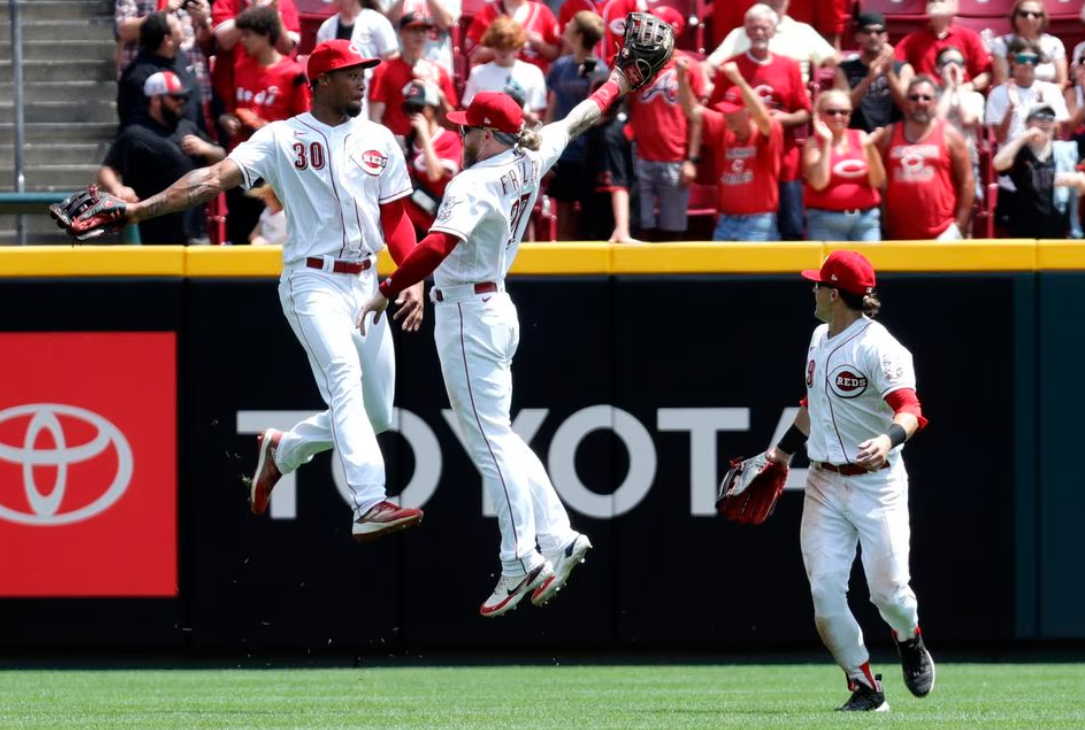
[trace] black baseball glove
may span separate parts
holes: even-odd
[[[628,81],[632,91],[636,91],[651,81],[666,64],[672,56],[675,41],[672,27],[664,21],[649,13],[635,12],[626,16],[624,42],[615,62],[618,70]]]
[[[62,228],[77,241],[86,241],[107,233],[120,232],[127,223],[127,207],[125,202],[111,194],[100,191],[96,185],[90,185],[86,189],[73,194],[59,203],[49,206],[50,216],[56,221],[58,226]]]

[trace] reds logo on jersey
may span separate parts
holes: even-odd
[[[367,173],[374,176],[380,175],[384,170],[388,163],[388,157],[379,151],[371,149],[363,152],[361,156],[360,167]]]
[[[264,90],[255,93],[251,90],[240,88],[237,89],[237,102],[253,103],[259,106],[271,106],[274,102],[280,92],[279,87],[273,85]]]
[[[840,177],[848,179],[858,179],[867,176],[869,171],[867,163],[863,160],[855,159],[840,160],[833,168],[832,172]]]
[[[650,103],[656,98],[660,98],[668,104],[675,105],[678,101],[678,83],[676,70],[672,68],[661,72],[652,84],[642,91],[640,99],[641,103]]]
[[[854,366],[845,364],[835,368],[829,376],[829,386],[833,393],[842,398],[855,398],[862,394],[868,388],[868,378]]]

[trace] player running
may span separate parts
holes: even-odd
[[[821,638],[847,676],[851,697],[840,711],[888,711],[880,676],[872,673],[861,629],[847,605],[848,582],[858,543],[862,545],[862,560],[872,602],[893,631],[907,689],[920,698],[933,689],[936,669],[920,632],[916,597],[909,584],[909,542],[908,477],[902,457],[902,444],[926,424],[916,392],[912,355],[882,325],[872,320],[879,310],[874,269],[866,257],[855,251],[835,250],[818,270],[804,270],[801,275],[814,282],[815,316],[825,323],[816,328],[810,342],[806,367],[807,397],[787,434],[767,454],[769,460],[786,465],[791,455],[805,445],[811,466],[806,484],[800,540],[814,605],[816,625]]]
[[[435,338],[448,394],[464,441],[496,509],[501,538],[502,575],[479,611],[490,618],[509,612],[530,592],[533,605],[544,605],[565,585],[572,571],[592,546],[588,537],[571,529],[568,515],[538,457],[511,428],[511,363],[520,338],[517,310],[505,291],[505,277],[513,262],[539,192],[539,183],[572,139],[590,128],[618,97],[647,83],[670,58],[674,36],[669,26],[648,14],[632,14],[627,21],[626,47],[608,81],[563,120],[542,127],[540,132],[524,129],[522,107],[504,92],[479,93],[465,112],[450,112],[449,119],[460,125],[464,143],[463,169],[449,184],[430,232],[365,306],[358,326],[366,332],[365,315],[374,311],[376,323],[392,298],[434,272]]]
[[[352,42],[336,39],[320,44],[309,57],[307,70],[314,97],[312,112],[264,126],[220,163],[188,173],[161,194],[131,205],[92,189],[72,197],[50,210],[61,226],[80,239],[208,202],[224,191],[265,179],[287,210],[288,234],[279,291],[284,314],[306,352],[327,410],[306,419],[285,433],[270,428],[259,435],[259,461],[249,490],[252,512],[264,513],[277,480],[333,446],[342,464],[354,503],[353,537],[364,541],[419,524],[423,511],[400,507],[386,499],[384,463],[375,434],[390,428],[395,384],[393,341],[388,327],[377,324],[364,339],[353,327],[363,306],[377,288],[375,255],[386,243],[394,261],[402,262],[418,241],[403,206],[412,189],[401,149],[387,129],[359,116],[365,91],[364,72],[381,61],[364,57]],[[422,285],[400,291],[395,319],[403,319],[404,330],[417,331],[423,315]],[[80,195],[92,204],[81,211]]]

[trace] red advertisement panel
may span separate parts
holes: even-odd
[[[177,595],[176,333],[0,333],[0,596],[48,597],[169,596]]]

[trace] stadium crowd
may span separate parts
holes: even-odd
[[[712,237],[716,240],[955,240],[967,237],[1083,237],[1079,201],[1085,186],[1085,29],[1079,0],[981,0],[851,0],[605,0],[220,0],[116,0],[119,134],[98,171],[98,184],[127,201],[149,197],[189,170],[220,159],[261,126],[307,111],[311,101],[304,63],[315,42],[350,38],[364,55],[384,61],[369,73],[364,114],[401,138],[415,190],[408,207],[418,229],[427,230],[448,181],[460,169],[461,139],[445,116],[483,91],[505,91],[523,106],[529,125],[560,118],[604,80],[620,44],[626,13],[646,9],[673,26],[681,48],[658,77],[568,148],[545,186],[527,238],[534,240],[664,241]],[[284,207],[265,187],[232,193],[183,219],[160,219],[140,233],[144,243],[282,243]]]

